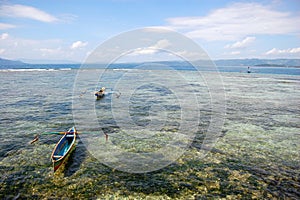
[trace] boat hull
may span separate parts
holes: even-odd
[[[63,159],[56,161],[53,162],[53,168],[54,172],[55,172],[60,169],[64,170],[62,169],[64,168],[63,166],[65,165],[69,158],[75,148],[75,145],[74,145],[71,150],[67,155],[63,157]]]
[[[105,87],[102,87],[100,91],[96,92],[95,95],[97,97],[97,101],[98,100],[104,97],[105,93]]]
[[[104,97],[104,93],[99,93],[99,92],[95,94],[97,100],[98,100]]]
[[[55,172],[60,168],[63,166],[63,165],[68,159],[71,153],[75,148],[76,136],[77,132],[75,128],[74,127],[64,134],[64,135],[59,141],[56,145],[52,153],[51,157],[53,165],[54,172]]]

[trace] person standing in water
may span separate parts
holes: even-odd
[[[251,73],[250,67],[248,65],[248,68],[247,73]]]

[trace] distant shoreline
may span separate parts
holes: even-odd
[[[300,59],[258,59],[252,58],[254,59],[230,59],[208,60],[198,60],[194,62],[202,66],[208,66],[205,64],[211,65],[212,61],[216,66],[220,66],[224,67],[227,66],[231,67],[235,66],[242,67],[275,67],[300,68]],[[89,64],[85,63],[79,63],[68,61],[54,61],[56,60],[50,61],[36,61],[33,63],[28,63],[21,61],[16,60],[12,60],[0,58],[0,69],[11,68],[29,68],[37,66],[53,65],[51,66],[60,65],[72,66],[91,65],[95,65],[92,63]],[[139,62],[114,63],[111,65],[135,65],[151,63],[152,64],[161,64],[169,66],[186,66],[191,64],[186,61],[182,60],[180,61],[161,61]],[[99,63],[96,65],[103,65],[108,66],[104,63]]]
[[[149,62],[149,65],[145,67],[145,64],[142,64],[143,68],[139,68],[139,64],[126,64],[116,64],[106,65],[102,64],[86,65],[83,66],[79,64],[46,64],[40,65],[36,64],[17,66],[0,66],[0,73],[23,73],[27,72],[42,73],[61,72],[65,71],[67,73],[72,71],[83,70],[109,70],[120,71],[120,73],[129,73],[130,71],[141,70],[150,70],[155,71],[166,70],[187,71],[194,72],[192,71],[211,72],[221,72],[228,73],[226,72],[235,73],[249,73],[248,70],[252,74],[278,74],[293,75],[300,76],[300,67],[298,66],[283,67],[278,65],[274,67],[269,65],[267,66],[216,66],[218,67],[211,66],[195,67],[189,64],[174,64],[167,65],[169,67],[164,67],[165,65],[159,65],[153,64],[152,66]]]
[[[259,65],[249,66],[250,67],[273,67],[273,68],[277,67],[286,68],[284,67],[289,68],[300,68],[300,66],[288,66],[282,65],[268,64],[257,64]]]

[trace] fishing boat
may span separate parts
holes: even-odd
[[[69,129],[59,141],[56,145],[52,153],[51,157],[53,164],[54,172],[55,172],[66,162],[68,158],[71,153],[71,151],[75,148],[75,144],[77,131],[75,128],[76,127],[73,127]]]
[[[99,91],[95,93],[95,96],[97,97],[97,101],[98,100],[104,97],[105,93],[105,87],[102,87]]]

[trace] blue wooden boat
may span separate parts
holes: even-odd
[[[53,164],[54,172],[56,172],[67,160],[72,151],[75,147],[76,138],[77,130],[74,128],[76,127],[73,127],[69,129],[59,141],[56,145],[52,153],[51,157]]]

